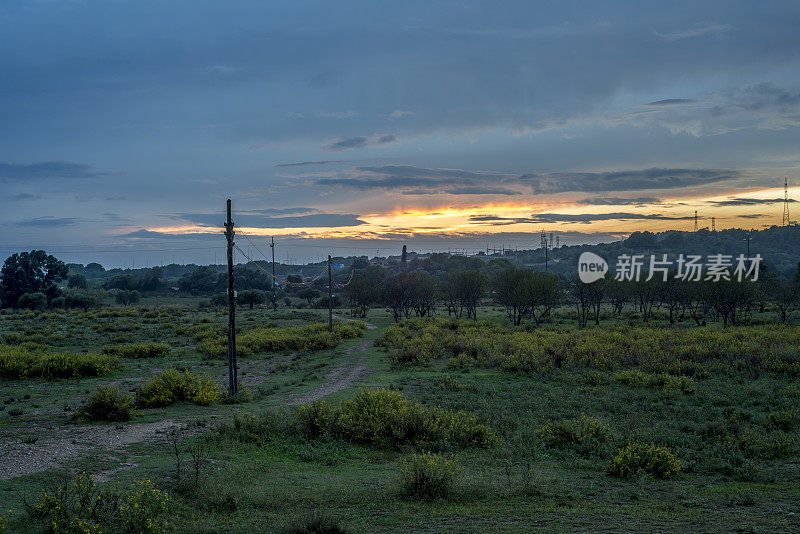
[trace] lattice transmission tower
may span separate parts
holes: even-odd
[[[786,226],[790,224],[789,213],[789,209],[788,186],[788,178],[785,178],[784,185],[784,198],[783,209],[782,226]]]

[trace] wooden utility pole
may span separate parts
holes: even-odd
[[[275,286],[275,252],[274,237],[272,237],[270,246],[272,250],[272,286],[271,286],[274,292]]]
[[[231,218],[231,200],[227,199],[227,220],[225,224],[227,244],[228,280],[229,327],[228,330],[228,354],[229,376],[229,394],[234,395],[237,391],[237,368],[235,338],[235,303],[234,280],[233,258],[234,236],[234,224]]]
[[[333,332],[333,316],[332,311],[333,305],[332,296],[333,298],[332,285],[332,259],[330,255],[328,255],[328,264],[329,286],[329,332]]]

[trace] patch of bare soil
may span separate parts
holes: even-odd
[[[163,441],[170,429],[183,430],[188,424],[170,419],[149,423],[132,423],[121,425],[72,425],[55,427],[50,435],[40,439],[33,443],[24,443],[21,439],[5,434],[0,442],[0,479],[8,479],[57,467],[63,462],[83,455],[89,452],[114,451],[134,443],[143,442]]]
[[[313,402],[333,393],[346,389],[358,380],[375,371],[365,364],[368,349],[371,344],[371,340],[362,340],[359,344],[347,350],[350,356],[357,354],[356,358],[334,368],[328,374],[326,383],[308,392],[291,396],[285,404],[292,405],[299,405]]]
[[[337,314],[333,314],[334,319],[338,319],[344,321],[356,321],[363,322],[359,319],[357,319],[347,318],[343,316]],[[367,322],[365,322],[367,330],[375,330],[377,327],[374,325]]]

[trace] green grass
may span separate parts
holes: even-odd
[[[459,473],[444,497],[428,501],[408,498],[404,493],[403,468],[418,451],[412,446],[385,447],[373,442],[353,443],[330,432],[311,437],[294,428],[292,409],[283,407],[286,399],[324,384],[330,370],[353,360],[361,339],[346,339],[337,347],[288,355],[284,352],[259,352],[241,360],[240,378],[251,383],[252,399],[241,404],[202,406],[181,402],[167,407],[142,409],[134,422],[185,421],[191,428],[180,443],[182,458],[181,479],[176,478],[176,461],[169,442],[139,442],[119,451],[95,450],[86,458],[70,460],[65,467],[109,470],[127,462],[136,466],[116,473],[123,487],[148,478],[170,495],[174,526],[180,531],[285,531],[317,521],[353,532],[438,531],[486,532],[604,530],[632,531],[787,531],[799,529],[800,467],[798,456],[800,388],[788,373],[747,366],[747,344],[740,344],[741,368],[730,370],[705,365],[688,383],[671,381],[686,376],[634,362],[617,368],[580,364],[531,368],[521,372],[490,365],[450,366],[450,356],[430,359],[427,366],[392,365],[393,347],[367,347],[363,363],[375,372],[325,399],[333,407],[349,401],[363,388],[388,388],[429,409],[470,412],[498,436],[497,444],[487,449],[440,443],[444,454],[458,463]],[[226,365],[196,351],[195,333],[206,328],[224,328],[226,317],[220,311],[199,311],[174,301],[156,308],[145,301],[132,312],[81,314],[0,314],[0,332],[25,336],[46,330],[58,334],[47,349],[69,352],[96,351],[111,344],[163,342],[174,348],[169,358],[125,359],[109,376],[50,381],[36,379],[0,382],[0,431],[3,437],[46,440],[54,428],[64,427],[77,406],[100,385],[118,385],[122,393],[134,391],[145,379],[173,366],[191,367],[225,385]],[[679,473],[664,480],[646,472],[625,479],[607,473],[612,459],[631,442],[668,448],[682,465]],[[53,471],[0,481],[0,500],[14,511],[8,521],[13,529],[28,531],[22,500],[31,500],[56,478]],[[237,314],[243,332],[272,324],[273,328],[296,327],[324,319],[324,311],[242,310]],[[392,321],[386,309],[372,309],[366,320],[379,328],[362,333],[368,344],[381,337]],[[255,427],[241,424],[237,438],[212,430],[220,422],[233,426],[234,414],[255,419]],[[190,449],[203,445],[209,457],[195,476]],[[478,316],[505,328],[502,309],[481,308]],[[606,341],[615,336],[615,323],[586,330]],[[573,329],[554,320],[547,330]],[[657,335],[675,330],[663,325],[652,329]],[[730,329],[731,337],[740,334],[747,342],[746,330]],[[714,325],[707,327],[708,335],[722,335]],[[777,341],[788,331],[775,327]]]

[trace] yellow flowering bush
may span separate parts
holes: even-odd
[[[24,343],[20,345],[0,345],[0,379],[15,379],[38,378],[52,379],[57,378],[71,378],[108,375],[117,365],[117,360],[113,355],[74,353],[57,353],[49,352],[45,346],[32,343]]]
[[[668,448],[651,444],[629,443],[626,447],[618,449],[616,456],[612,459],[607,468],[608,474],[625,478],[642,475],[665,479],[670,478],[680,472],[682,465]]]
[[[160,357],[169,354],[171,350],[170,346],[164,343],[158,343],[153,342],[149,343],[136,343],[120,345],[115,345],[106,347],[101,351],[105,354],[111,354],[123,358],[151,358]]]
[[[168,510],[169,497],[166,493],[156,488],[151,481],[136,481],[131,488],[121,492],[117,484],[101,490],[92,477],[84,472],[76,476],[70,483],[66,483],[49,492],[44,491],[39,503],[28,507],[28,515],[33,519],[39,521],[47,532],[69,532],[90,533],[113,532],[129,532],[153,534],[166,531],[167,526],[166,517]]]
[[[692,393],[695,389],[694,383],[691,378],[684,376],[673,376],[665,373],[655,374],[646,373],[635,369],[620,371],[614,374],[612,378],[614,382],[620,383],[635,387],[642,387],[655,389],[680,391],[684,393]]]
[[[177,401],[188,400],[200,405],[211,405],[222,397],[222,391],[217,383],[212,378],[195,373],[188,369],[181,370],[170,368],[154,376],[137,389],[136,394],[138,405],[146,408],[168,406]]]
[[[119,388],[115,386],[99,386],[85,404],[78,409],[75,414],[75,419],[80,422],[97,421],[125,421],[130,420],[135,413],[134,409],[135,403],[134,397],[129,394],[121,394]]]
[[[655,326],[617,326],[605,328],[569,329],[554,327],[540,327],[529,331],[513,328],[490,321],[481,322],[440,318],[413,318],[389,327],[376,343],[390,350],[389,357],[394,364],[425,365],[436,359],[448,357],[453,367],[467,367],[466,358],[478,366],[494,367],[513,372],[542,372],[558,367],[587,368],[604,371],[615,371],[626,368],[639,367],[646,371],[668,375],[706,376],[712,372],[728,373],[763,371],[795,377],[800,375],[800,360],[795,353],[800,341],[800,327],[787,325],[745,326],[729,329],[703,328],[671,328]],[[665,382],[669,389],[687,389],[690,383]]]
[[[794,445],[794,438],[785,432],[777,431],[766,434],[749,429],[740,433],[739,435],[732,438],[735,443],[747,457],[754,457],[766,459],[774,459],[783,457],[788,455],[793,451]]]
[[[611,432],[608,426],[595,417],[581,413],[580,417],[547,423],[539,429],[538,433],[548,446],[562,448],[567,447],[586,452],[609,440]]]
[[[297,327],[284,327],[270,326],[253,329],[238,335],[236,341],[237,354],[241,356],[247,356],[262,352],[272,352],[289,350],[300,351],[310,351],[334,348],[340,344],[342,340],[362,336],[366,327],[364,322],[350,321],[343,322],[337,321],[334,325],[334,332],[328,332],[328,325],[324,323],[314,323]],[[201,338],[196,350],[211,357],[224,357],[227,353],[227,336],[215,336],[211,330],[205,330],[208,334]]]
[[[449,411],[437,406],[430,407],[411,401],[398,392],[382,389],[372,391],[364,389],[351,399],[345,400],[335,407],[329,407],[323,403],[315,403],[296,408],[295,417],[301,429],[305,434],[313,436],[328,432],[332,435],[354,443],[359,443],[398,446],[405,444],[417,446],[429,446],[438,442],[449,442],[466,447],[489,448],[497,442],[497,438],[488,426],[479,422],[475,415],[464,411]]]
[[[403,496],[423,500],[431,500],[448,497],[452,492],[455,479],[460,473],[460,467],[455,459],[448,458],[436,453],[428,452],[423,452],[419,454],[414,454],[409,460],[403,461],[400,465],[400,491]]]

